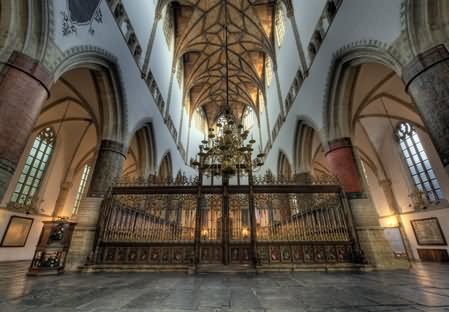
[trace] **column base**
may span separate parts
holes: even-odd
[[[79,271],[80,267],[84,266],[93,253],[95,236],[96,234],[98,218],[103,198],[86,198],[80,203],[79,212],[75,220],[77,224],[73,233],[70,247],[65,264],[65,271]]]
[[[358,236],[360,247],[363,252],[364,257],[367,262],[379,269],[387,270],[402,269],[409,269],[410,265],[409,261],[405,259],[399,259],[395,257],[392,249],[385,237],[384,228],[375,226],[377,227],[369,227],[357,228],[356,231]]]

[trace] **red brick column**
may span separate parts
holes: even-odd
[[[52,75],[42,64],[28,56],[16,51],[15,51],[4,65],[3,71],[0,75],[0,199],[3,197],[30,135],[40,112],[43,104],[49,95],[49,89],[53,81]]]
[[[342,138],[330,142],[326,151],[325,154],[330,170],[338,179],[343,189],[347,193],[359,194],[364,192],[363,183],[354,153],[352,143],[350,138]]]
[[[356,250],[355,258],[362,262],[366,262],[380,268],[408,268],[408,262],[395,259],[391,247],[384,234],[384,229],[380,226],[377,211],[371,198],[368,194],[368,190],[363,177],[359,159],[353,146],[350,138],[340,138],[329,143],[325,153],[328,164],[331,171],[338,179],[343,189],[347,196],[355,230],[354,239],[358,242]]]

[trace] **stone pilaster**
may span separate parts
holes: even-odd
[[[440,157],[449,175],[449,87],[449,53],[447,49],[444,45],[439,45],[429,50],[424,52],[416,57],[413,61],[403,68],[403,79],[406,84],[406,89],[412,96]]]
[[[103,140],[100,146],[91,181],[88,197],[103,197],[116,178],[120,176],[121,174],[123,163],[126,157],[124,145],[118,142],[107,140]]]
[[[0,77],[0,200],[1,200],[8,186],[34,126],[44,102],[49,97],[49,89],[53,82],[53,78],[51,74],[42,64],[28,56],[16,51],[15,51],[4,65]]]
[[[350,138],[342,138],[330,142],[325,154],[330,168],[333,174],[338,178],[343,190],[347,195],[353,218],[353,222],[360,247],[367,263],[382,269],[407,268],[409,263],[395,258],[390,245],[385,237],[383,228],[379,225],[379,217],[372,201],[367,192],[367,187],[362,173],[360,161],[353,146]]]

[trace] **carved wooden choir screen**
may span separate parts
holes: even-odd
[[[351,218],[347,203],[339,187],[334,185],[299,185],[276,182],[271,184],[260,183],[253,186],[229,185],[224,193],[223,186],[198,186],[197,181],[184,182],[183,183],[157,184],[147,182],[115,185],[105,201],[102,210],[93,262],[97,264],[123,264],[177,266],[189,267],[200,264],[253,264],[257,265],[353,262],[358,249]]]

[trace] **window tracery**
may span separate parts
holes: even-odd
[[[82,198],[84,197],[86,189],[87,183],[90,173],[91,169],[90,165],[86,164],[83,169],[79,186],[75,199],[75,203],[72,212],[73,215],[76,215],[78,211],[80,204]]]
[[[400,147],[414,184],[418,190],[424,194],[429,201],[437,201],[442,198],[442,194],[440,185],[428,158],[427,154],[422,145],[422,143],[414,127],[410,123],[404,122],[400,122],[397,127],[396,134],[399,140]]]
[[[49,162],[51,156],[54,150],[55,140],[56,138],[53,129],[49,128],[45,128],[38,134],[28,155],[23,169],[11,198],[11,202],[21,206],[30,206],[34,197],[39,189]]]

